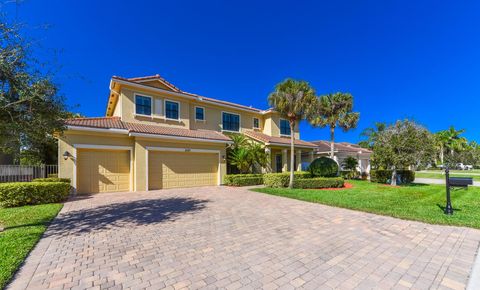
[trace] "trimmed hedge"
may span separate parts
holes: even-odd
[[[229,175],[225,175],[224,178],[224,183],[225,185],[234,186],[242,186],[259,185],[263,184],[263,174],[233,174]]]
[[[392,170],[371,170],[370,173],[370,180],[371,182],[382,183],[386,184],[390,183],[392,175]],[[415,172],[410,170],[397,170],[397,183],[400,184],[407,184],[412,183],[415,179]]]
[[[37,178],[32,180],[32,182],[62,182],[69,183],[72,181],[68,178],[63,178],[53,177],[50,177],[46,178]]]
[[[339,169],[338,165],[336,161],[330,158],[326,157],[321,157],[316,159],[310,164],[310,165],[308,169],[313,177],[337,177]]]
[[[61,202],[68,198],[70,190],[70,184],[65,182],[17,182],[13,183],[4,183],[0,184],[0,207],[13,207],[27,205],[31,205]]]
[[[266,187],[277,188],[289,187],[288,186],[290,178],[290,174],[289,172],[285,172],[283,173],[270,173],[264,174],[263,179],[264,183]],[[310,178],[312,177],[310,173],[305,171],[301,171],[299,172],[294,172],[294,181],[297,179],[301,179]]]
[[[318,177],[314,177],[316,178],[296,179],[295,178],[294,183],[293,187],[296,188],[306,189],[325,188],[340,188],[344,186],[344,179],[340,177],[330,178]]]

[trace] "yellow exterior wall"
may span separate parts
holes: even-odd
[[[75,156],[75,144],[101,145],[114,146],[128,146],[133,148],[133,157],[132,161],[133,165],[132,171],[133,179],[132,187],[134,191],[146,191],[147,170],[146,147],[157,147],[180,148],[197,149],[220,150],[220,182],[226,173],[226,144],[222,143],[195,142],[189,141],[167,141],[159,139],[130,137],[120,134],[109,134],[92,132],[76,131],[66,131],[63,136],[58,137],[58,151],[59,177],[66,178],[70,178],[74,187],[74,163],[74,158],[63,159],[63,153],[66,151]]]
[[[73,177],[74,164],[75,160],[71,157],[64,161],[63,154],[66,151],[75,156],[76,150],[74,147],[75,144],[101,145],[116,146],[127,146],[134,147],[134,140],[125,135],[115,134],[110,134],[91,132],[70,131],[66,131],[63,135],[58,138],[58,153],[59,177],[64,178],[70,178],[72,182],[71,186],[75,187],[74,180],[77,179]]]

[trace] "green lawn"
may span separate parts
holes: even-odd
[[[415,176],[419,178],[426,178],[441,179],[445,179],[445,175],[439,172],[417,172],[416,171]],[[451,172],[450,176],[453,177],[471,177],[476,181],[480,181],[480,175],[474,175],[468,174],[472,171],[460,171],[458,172]]]
[[[0,226],[4,227],[4,231],[0,233],[0,289],[4,288],[12,276],[42,235],[46,228],[46,224],[52,220],[58,213],[62,207],[62,204],[44,204],[46,205],[28,206],[13,208],[0,208]]]
[[[453,216],[447,216],[442,212],[445,205],[445,187],[441,185],[415,185],[395,187],[362,181],[347,181],[353,184],[353,188],[333,191],[320,190],[259,188],[252,190],[269,194],[340,207],[384,215],[436,224],[454,225],[480,228],[480,188],[471,187],[467,190],[460,189],[452,191],[452,204],[455,210]]]

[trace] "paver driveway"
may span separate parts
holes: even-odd
[[[68,202],[47,232],[11,285],[11,289],[78,288],[173,288],[281,288],[286,289],[300,287],[311,289],[344,288],[412,288],[421,289],[446,287],[460,289],[465,287],[480,240],[479,231],[471,229],[429,225],[331,207],[252,192],[242,188],[207,187],[135,193],[101,194]]]

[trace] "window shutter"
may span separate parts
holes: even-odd
[[[155,115],[163,115],[162,104],[163,106],[163,100],[161,99],[155,99],[154,109]]]

